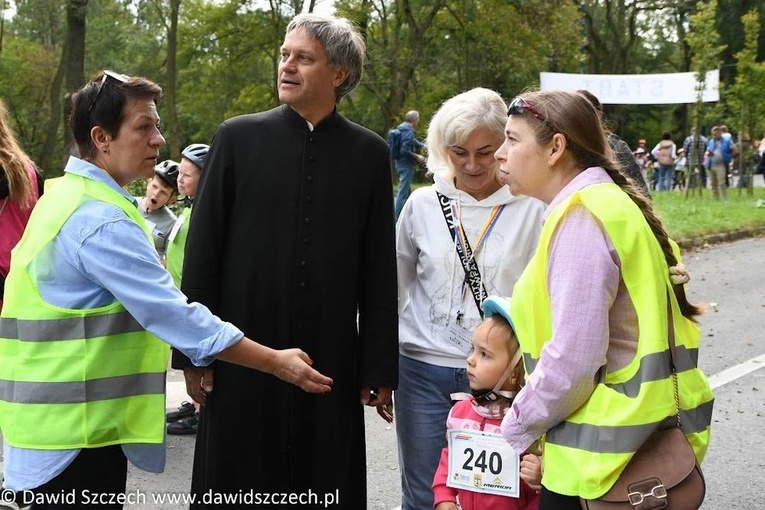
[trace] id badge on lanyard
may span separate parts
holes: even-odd
[[[500,434],[468,430],[450,430],[448,437],[448,471],[447,486],[458,489],[487,494],[518,498],[520,493],[520,457]]]
[[[445,332],[446,340],[452,345],[456,346],[460,351],[466,355],[468,355],[472,348],[472,333],[454,321],[450,321]]]
[[[184,213],[179,217],[177,218],[168,237],[168,242],[172,243],[180,230],[184,223],[186,218]]]

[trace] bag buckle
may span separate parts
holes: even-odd
[[[628,488],[632,491],[628,493],[629,504],[637,510],[656,510],[668,507],[667,495],[667,491],[665,487],[658,478],[652,478],[638,483],[633,484]]]

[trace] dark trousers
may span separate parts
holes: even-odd
[[[581,510],[581,506],[579,498],[575,496],[566,496],[550,491],[543,486],[541,492],[538,510]]]
[[[60,474],[45,484],[33,490],[36,501],[47,495],[49,501],[53,501],[53,496],[68,497],[65,501],[32,504],[31,510],[51,510],[84,508],[82,509],[99,508],[122,509],[124,504],[115,502],[126,492],[127,461],[120,445],[82,450],[72,463]]]

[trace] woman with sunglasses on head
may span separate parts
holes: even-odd
[[[500,426],[504,437],[516,451],[523,451],[545,434],[541,509],[581,509],[579,498],[596,499],[609,490],[640,445],[659,427],[677,421],[669,352],[669,334],[672,330],[677,346],[678,395],[683,428],[700,462],[708,445],[713,396],[704,376],[695,365],[700,331],[693,320],[701,311],[687,301],[683,288],[688,275],[673,275],[679,255],[648,200],[619,170],[597,111],[583,95],[559,91],[525,93],[510,104],[504,142],[496,154],[502,178],[514,194],[532,196],[548,204],[539,247],[514,289],[511,308],[528,378]]]
[[[397,223],[397,261],[399,292],[399,386],[395,393],[395,411],[401,473],[403,510],[433,508],[434,499],[431,488],[442,450],[446,445],[446,420],[452,405],[450,394],[470,391],[465,367],[473,331],[483,319],[482,305],[487,293],[509,295],[515,282],[533,253],[541,227],[542,204],[537,200],[512,195],[499,179],[498,166],[492,155],[500,146],[507,116],[505,103],[496,92],[483,88],[476,88],[448,99],[430,121],[427,138],[428,154],[427,165],[434,178],[434,184],[414,191],[404,206]],[[390,418],[382,407],[379,413]]]
[[[48,509],[92,505],[122,509],[128,460],[142,471],[162,472],[165,461],[165,375],[171,343],[202,367],[216,358],[270,373],[311,393],[327,393],[333,381],[310,368],[311,359],[299,349],[276,351],[246,338],[238,328],[217,318],[200,304],[189,304],[160,262],[148,228],[138,212],[136,200],[122,188],[130,182],[153,175],[160,147],[166,143],[160,132],[157,105],[162,88],[146,79],[103,71],[74,94],[70,124],[82,158],[69,158],[63,177],[55,180],[38,204],[16,249],[6,284],[6,298],[0,319],[0,424],[4,441],[4,488],[18,493],[18,504]]]
[[[18,143],[9,125],[8,116],[4,102],[0,98],[0,234],[0,293],[0,311],[2,309],[4,282],[9,270],[11,251],[21,237],[33,208],[43,191],[43,177]]]

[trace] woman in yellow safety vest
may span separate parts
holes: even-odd
[[[583,95],[559,91],[528,92],[510,103],[504,143],[494,156],[499,160],[501,177],[513,194],[530,195],[548,204],[538,250],[514,288],[511,309],[528,376],[526,386],[520,391],[502,423],[502,433],[516,451],[525,452],[533,442],[544,436],[544,470],[540,509],[580,509],[579,498],[595,499],[609,490],[644,439],[678,413],[673,391],[667,331],[672,323],[676,342],[680,413],[683,429],[700,462],[708,445],[713,396],[704,375],[697,368],[699,330],[693,319],[701,311],[687,301],[683,287],[688,275],[671,275],[678,265],[677,245],[672,244],[646,196],[639,192],[634,182],[619,171],[597,111]]]
[[[200,304],[189,304],[159,260],[148,227],[138,212],[136,200],[122,188],[130,182],[153,175],[160,147],[166,143],[160,132],[157,104],[162,89],[149,80],[103,71],[73,95],[70,125],[82,157],[69,159],[63,178],[52,180],[34,210],[24,234],[13,253],[0,322],[0,427],[3,436],[5,504],[9,493],[17,493],[17,505],[50,509],[84,507],[92,504],[112,508],[123,508],[128,460],[142,471],[161,472],[165,462],[165,386],[170,344],[184,352],[197,366],[205,366],[217,359],[269,373],[312,393],[329,393],[333,381],[312,368],[309,356],[299,349],[275,350],[251,340],[233,325],[221,320]]]

